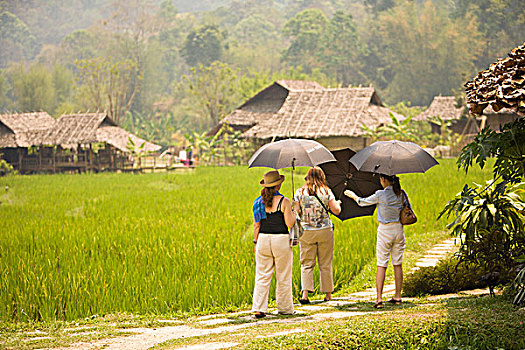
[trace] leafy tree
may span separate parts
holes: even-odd
[[[71,68],[75,68],[75,60],[90,59],[97,55],[97,38],[91,31],[85,30],[77,30],[64,37],[58,46],[60,51],[60,57],[63,64],[65,64]]]
[[[392,77],[389,81],[385,93],[390,101],[408,100],[417,105],[427,105],[435,95],[460,87],[466,75],[470,76],[474,71],[473,61],[477,55],[480,44],[475,17],[468,15],[462,18],[452,19],[448,16],[448,9],[443,3],[428,1],[421,5],[416,2],[403,0],[399,2],[394,8],[379,15],[377,23],[379,27],[378,36],[375,40],[379,40],[385,45],[375,54],[383,57],[383,65],[392,72]]]
[[[459,255],[461,261],[474,262],[485,267],[492,292],[495,285],[503,281],[512,273],[518,259],[522,258],[525,253],[525,233],[523,213],[525,209],[525,203],[517,193],[517,186],[522,185],[525,173],[525,118],[521,117],[517,120],[504,126],[499,133],[486,128],[481,131],[470,144],[464,147],[458,159],[458,168],[463,168],[466,172],[475,162],[483,169],[489,156],[493,156],[497,158],[493,169],[494,179],[485,187],[480,186],[472,187],[465,185],[462,191],[452,200],[448,202],[439,217],[454,215],[454,221],[448,225],[453,234],[461,238],[461,244]]]
[[[137,67],[136,63],[130,60],[112,61],[99,58],[84,60],[77,61],[77,67],[78,75],[76,79],[78,95],[85,103],[84,108],[88,108],[92,110],[107,111],[116,123],[119,123],[122,117],[130,108],[137,91],[138,85],[138,80],[142,78],[137,75]]]
[[[317,9],[308,9],[299,13],[288,21],[283,28],[283,34],[292,41],[282,57],[283,61],[294,67],[302,66],[307,72],[311,72],[313,68],[318,67],[317,57],[317,53],[321,46],[321,38],[328,24],[328,19],[322,11]]]
[[[68,69],[64,67],[57,64],[53,68],[51,75],[52,83],[55,93],[54,95],[53,112],[56,112],[62,104],[63,105],[69,103],[72,97],[72,88],[74,81],[74,76],[72,72]]]
[[[13,70],[11,77],[13,84],[13,89],[16,100],[16,107],[21,111],[25,112],[42,111],[42,110],[51,111],[53,107],[54,97],[54,89],[51,74],[47,68],[41,65],[33,65],[27,71],[21,63]]]
[[[208,66],[201,64],[196,68],[191,68],[190,74],[183,76],[184,87],[190,99],[192,108],[196,115],[204,120],[204,126],[213,126],[218,124],[221,119],[239,103],[239,91],[238,87],[239,83],[238,72],[226,64],[219,62],[214,62]]]
[[[200,65],[209,66],[212,62],[221,60],[223,52],[223,44],[224,36],[216,25],[206,25],[190,32],[185,41],[182,50],[182,55],[188,65],[195,67]]]
[[[38,46],[35,38],[27,26],[15,15],[9,12],[0,12],[0,68],[4,68],[7,67],[9,62],[15,62],[27,59],[32,59],[38,50]]]
[[[358,59],[361,54],[366,50],[359,38],[356,24],[351,15],[338,10],[330,20],[321,37],[321,45],[318,56],[328,74],[336,77],[345,87],[351,83],[355,84],[366,82],[366,78],[361,74],[361,63]]]

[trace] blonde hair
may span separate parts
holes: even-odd
[[[302,187],[307,190],[308,194],[312,196],[316,194],[317,190],[322,190],[320,189],[328,190],[329,188],[325,175],[323,171],[320,167],[316,166],[309,169],[307,174],[305,178],[306,184]]]

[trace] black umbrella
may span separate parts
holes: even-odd
[[[366,197],[376,192],[377,190],[382,189],[378,175],[368,172],[358,171],[354,165],[349,162],[349,159],[356,153],[350,149],[347,148],[331,152],[337,160],[336,162],[325,163],[320,165],[326,176],[329,186],[337,199],[341,200],[342,204],[342,211],[337,217],[342,220],[363,216],[372,215],[375,209],[376,205],[361,207],[353,200],[343,194],[346,189],[351,190],[361,197]]]
[[[248,163],[249,167],[267,167],[277,169],[292,167],[292,191],[294,191],[293,180],[293,171],[296,166],[307,166],[311,167],[328,162],[332,162],[336,160],[329,150],[325,148],[322,144],[312,140],[300,139],[288,139],[266,144],[256,151],[250,159]]]
[[[358,170],[391,175],[406,173],[422,173],[439,163],[427,152],[415,143],[393,140],[391,141],[378,141],[361,150],[352,157],[350,161]]]

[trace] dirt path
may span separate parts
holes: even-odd
[[[155,328],[136,328],[124,329],[132,335],[122,336],[89,342],[78,342],[65,349],[72,350],[105,349],[115,349],[136,350],[147,349],[165,342],[174,340],[201,337],[195,340],[196,344],[182,346],[177,349],[224,349],[239,345],[235,342],[207,342],[205,336],[219,334],[232,334],[253,327],[258,327],[265,324],[317,322],[328,319],[348,318],[371,313],[366,311],[354,311],[351,304],[361,301],[368,301],[375,298],[375,288],[370,288],[361,292],[351,294],[344,297],[339,297],[329,302],[315,303],[308,305],[294,305],[297,315],[287,318],[277,316],[275,310],[270,310],[270,314],[266,318],[259,320],[255,320],[249,311],[235,313],[203,316],[192,319],[186,323]],[[433,266],[441,259],[456,249],[453,240],[447,240],[433,246],[422,258],[417,261],[415,269],[425,266]],[[394,283],[385,286],[384,290],[385,294],[392,294],[394,290]],[[261,332],[258,337],[269,337],[281,335],[280,332],[267,333]],[[301,332],[301,329],[293,329],[292,332]],[[164,320],[164,322],[178,322],[171,320]],[[282,333],[289,334],[290,330]]]

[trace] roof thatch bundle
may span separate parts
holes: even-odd
[[[116,126],[116,123],[105,113],[87,113],[83,114],[77,114],[63,115],[57,119],[55,126],[48,131],[41,141],[41,144],[52,145],[60,145],[64,147],[70,147],[74,145],[95,143],[99,141],[96,136],[96,132],[99,127],[106,126]]]
[[[439,117],[443,120],[447,121],[460,119],[463,114],[465,109],[464,106],[457,106],[456,100],[454,96],[435,96],[428,109],[416,116],[414,119],[419,121],[426,120],[431,117]]]
[[[33,113],[14,113],[0,114],[0,148],[13,147],[29,147],[39,143],[41,138],[49,128],[53,127],[56,123],[55,119],[45,112],[35,112]]]
[[[493,110],[497,112],[504,108],[511,108],[516,112],[521,114],[525,113],[525,43],[511,51],[506,58],[501,59],[494,63],[487,69],[478,73],[476,77],[465,84],[467,101],[470,111],[474,114],[481,114],[488,105],[492,106]]]

